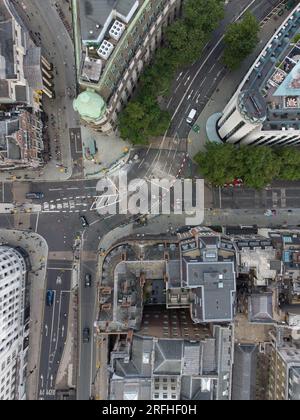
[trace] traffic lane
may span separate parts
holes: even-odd
[[[224,48],[224,44],[222,41],[222,37],[220,37],[217,43],[211,46],[215,48],[209,51],[208,55],[202,59],[198,65],[197,70],[192,77],[191,73],[180,87],[176,87],[174,91],[177,99],[168,103],[170,103],[169,111],[173,114],[173,120],[178,112],[181,115],[187,115],[192,106],[188,102],[192,94],[197,93],[198,88],[196,87],[202,86],[203,82],[205,82],[205,86],[209,87],[207,95],[207,100],[203,102],[203,109],[206,102],[208,102],[209,96],[214,92],[214,87],[224,75],[223,73],[225,69],[224,65],[222,63],[222,57]],[[262,0],[255,3],[248,9],[252,11],[259,20],[261,20],[274,8],[269,2]],[[184,128],[181,136],[186,135],[186,131]],[[205,80],[211,72],[212,77],[208,78],[206,82]],[[174,130],[169,132],[170,135],[174,134]],[[212,72],[212,71],[216,66],[216,71]],[[201,110],[201,107],[195,107],[200,110]],[[178,103],[178,98],[181,101]]]
[[[249,4],[249,0],[232,0],[226,5],[225,10],[225,16],[218,26],[218,28],[212,33],[210,41],[208,42],[203,51],[201,58],[191,65],[188,69],[184,69],[184,70],[177,74],[172,87],[172,91],[176,93],[179,88],[183,89],[176,94],[169,98],[167,102],[175,97],[177,98],[181,98],[184,91],[183,87],[186,82],[187,78],[192,78],[197,72],[199,68],[207,58],[210,53],[211,49],[219,40],[223,35],[228,24],[238,16],[239,16],[241,12]]]
[[[221,207],[224,208],[238,209],[243,208],[279,208],[296,209],[300,208],[300,186],[286,188],[278,186],[276,188],[268,187],[262,190],[258,191],[252,189],[240,188],[213,188],[214,205],[215,209],[220,207],[220,197],[221,199]]]
[[[97,192],[96,190],[97,180],[91,181],[70,181],[66,182],[36,183],[32,183],[30,189],[31,191],[36,192],[40,192],[44,193],[44,197],[42,201],[49,201],[53,200],[66,198],[80,196],[95,196]]]
[[[14,222],[14,216],[10,214],[0,214],[0,228],[5,229],[15,229]]]
[[[36,232],[45,238],[46,238],[50,252],[61,251],[71,252],[73,249],[75,238],[78,232],[82,231],[82,228],[79,217],[79,214],[65,213],[41,213],[39,216],[39,221]]]
[[[44,385],[44,398],[53,398],[54,396],[55,381],[58,368],[58,361],[62,355],[58,352],[58,348],[62,353],[65,342],[65,337],[60,333],[62,326],[66,332],[68,319],[64,317],[64,313],[68,313],[71,282],[71,271],[65,271],[61,269],[56,270],[47,270],[47,290],[53,290],[55,294],[55,298],[52,307],[47,306],[45,301],[44,322],[44,333],[41,350],[40,371],[40,378],[43,377]],[[40,387],[40,396],[42,393]]]
[[[81,272],[80,293],[80,359],[79,363],[80,363],[79,369],[77,394],[79,400],[88,400],[91,395],[91,389],[93,369],[94,341],[94,333],[93,335],[95,317],[97,282],[96,272],[97,273],[96,263],[90,262],[86,264],[83,260]],[[83,342],[83,329],[88,327],[90,331],[90,340],[87,344]],[[84,280],[86,272],[92,275],[92,282],[91,287],[85,287]]]

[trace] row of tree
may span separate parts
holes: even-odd
[[[176,73],[179,69],[192,63],[199,58],[212,33],[224,16],[224,0],[186,0],[183,5],[183,13],[181,18],[167,28],[163,46],[157,52],[154,58],[141,77],[139,89],[134,99],[130,101],[121,114],[119,120],[119,129],[122,138],[130,140],[134,144],[146,144],[151,137],[162,135],[168,127],[170,122],[169,113],[161,110],[158,101],[159,97],[166,96],[169,92]]]
[[[247,12],[241,21],[236,22],[229,25],[224,38],[225,48],[223,59],[224,64],[231,70],[234,70],[238,68],[246,57],[254,50],[257,45],[259,41],[258,36],[260,28],[257,20],[254,15],[249,12]]]
[[[290,181],[300,180],[300,150],[293,148],[273,148],[261,146],[256,147],[252,146],[242,146],[238,148],[231,144],[227,144],[207,143],[205,151],[199,153],[194,159],[199,166],[199,172],[204,178],[216,186],[221,186],[232,181],[237,178],[242,178],[246,186],[257,189],[261,189],[265,187],[274,180],[278,179]]]

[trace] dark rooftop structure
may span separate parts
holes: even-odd
[[[180,339],[159,339],[134,335],[131,341],[125,340],[117,341],[111,356],[111,363],[112,375],[110,381],[110,400],[128,400],[177,400],[182,399],[205,400],[230,400],[231,390],[232,346],[233,335],[231,327],[214,326],[211,337],[200,341],[191,341]]]
[[[232,400],[242,400],[247,401],[256,399],[256,381],[257,359],[258,349],[257,345],[249,344],[236,344],[234,350],[234,363],[233,367],[232,390]]]
[[[167,264],[169,301],[172,303],[176,302],[174,295],[178,294],[180,301],[186,305],[186,299],[182,302],[181,295],[187,291],[191,294],[191,313],[193,321],[201,323],[214,322],[232,322],[234,315],[234,308],[236,285],[236,272],[235,268],[236,260],[236,251],[233,243],[230,239],[207,228],[194,228],[180,236],[180,248],[181,252],[180,269],[181,276],[179,280],[176,270],[179,267],[177,262],[171,261]]]
[[[255,323],[265,323],[267,324],[274,323],[273,316],[273,292],[265,292],[263,293],[252,294],[249,298],[248,305],[249,321]]]

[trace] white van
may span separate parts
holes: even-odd
[[[190,124],[192,123],[196,115],[197,111],[194,109],[192,109],[189,114],[186,120],[187,123]]]

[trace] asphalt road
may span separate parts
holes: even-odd
[[[213,190],[213,196],[214,208],[233,209],[231,208],[238,209],[274,209],[278,208],[287,209],[300,209],[300,182],[274,182],[272,185],[260,191],[244,188],[232,188],[232,187],[216,189]]]
[[[42,347],[40,358],[39,378],[40,377],[38,394],[40,399],[55,399],[55,382],[66,339],[66,335],[68,327],[68,319],[72,263],[67,267],[60,267],[60,262],[56,261],[56,268],[52,268],[48,267],[47,274],[47,286],[48,290],[53,290],[55,295],[53,306],[49,306],[45,305]]]

